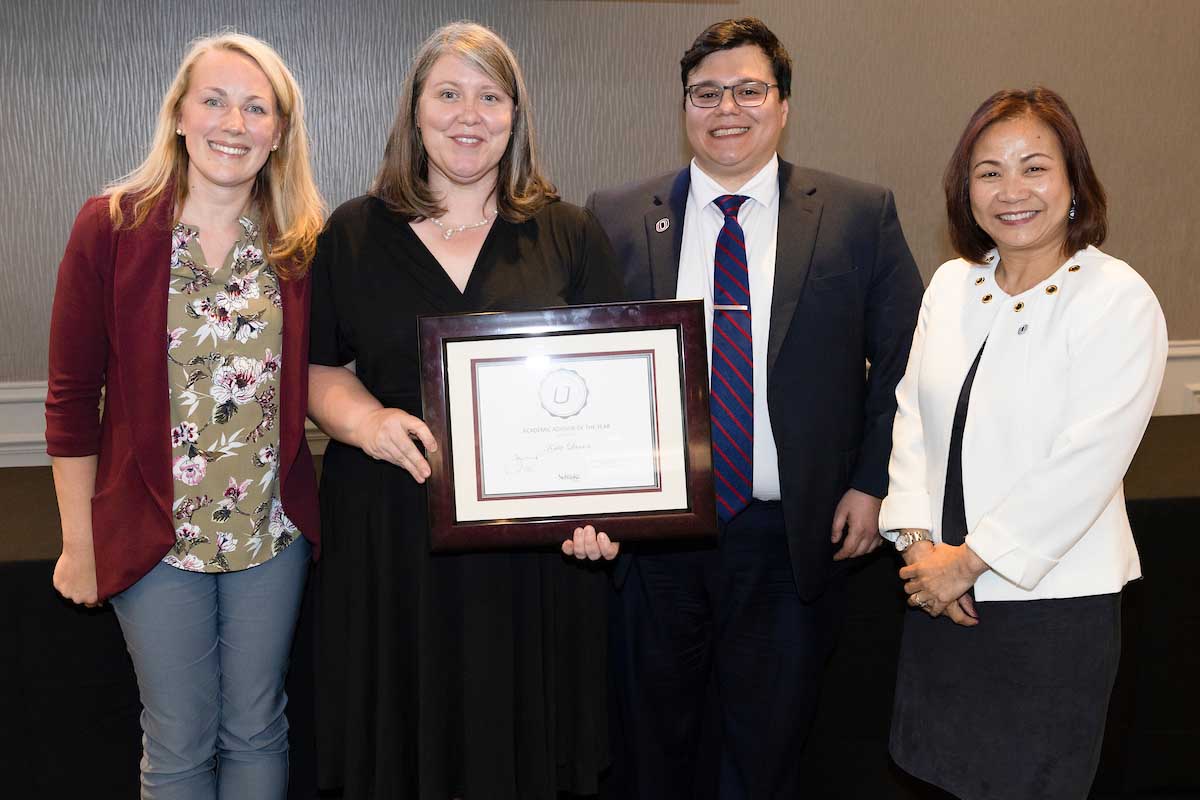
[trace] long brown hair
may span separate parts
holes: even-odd
[[[514,105],[513,127],[507,147],[500,161],[496,191],[498,215],[511,222],[524,222],[549,203],[559,198],[557,189],[541,172],[538,164],[531,105],[522,72],[512,51],[496,33],[477,23],[461,20],[438,29],[424,42],[416,54],[404,83],[397,114],[388,138],[383,160],[371,189],[371,194],[383,201],[393,212],[409,220],[443,216],[446,212],[428,184],[428,160],[416,122],[416,107],[429,72],[440,57],[448,54],[462,58],[498,84],[512,98]]]
[[[278,150],[272,152],[257,177],[252,194],[268,236],[265,256],[282,278],[302,277],[307,270],[315,250],[316,239],[323,223],[325,206],[312,175],[307,134],[304,122],[304,102],[297,82],[276,51],[264,42],[249,35],[227,32],[193,41],[162,101],[150,150],[144,161],[130,173],[106,187],[110,216],[115,228],[142,226],[165,193],[173,191],[175,215],[181,210],[186,199],[189,158],[183,138],[176,135],[180,103],[188,91],[192,69],[205,52],[224,50],[247,56],[261,68],[272,87],[281,120],[282,133]],[[127,211],[133,218],[126,220]]]

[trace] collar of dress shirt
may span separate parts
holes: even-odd
[[[748,196],[763,207],[770,207],[779,195],[778,176],[778,155],[773,155],[771,159],[736,191],[729,191],[701,169],[694,158],[690,166],[690,193],[701,209],[710,206],[716,198],[729,194],[736,194]],[[722,212],[715,206],[711,206],[717,214]]]

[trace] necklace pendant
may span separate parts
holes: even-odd
[[[496,215],[493,214],[476,223],[470,223],[451,227],[447,227],[441,220],[431,217],[429,219],[434,225],[442,231],[442,236],[445,241],[449,241],[454,234],[463,232],[467,230],[479,228],[489,224]]]

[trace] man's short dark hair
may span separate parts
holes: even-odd
[[[778,85],[779,99],[786,100],[790,94],[792,64],[789,55],[775,34],[759,19],[752,17],[725,20],[712,25],[700,34],[680,61],[682,85],[687,88],[689,76],[707,56],[717,51],[732,49],[748,45],[758,46],[770,61],[774,77],[774,83]]]

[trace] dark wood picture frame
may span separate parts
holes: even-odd
[[[702,539],[714,537],[717,531],[710,431],[707,346],[702,302],[678,300],[567,307],[515,312],[490,312],[419,318],[419,332],[423,418],[440,445],[436,452],[427,454],[432,473],[427,483],[431,551],[436,552],[482,551],[559,545],[577,524],[590,523],[618,542],[680,538]],[[460,522],[456,517],[455,487],[446,354],[446,345],[451,342],[557,336],[561,334],[651,331],[667,329],[678,330],[680,391],[687,508],[594,515],[585,518],[544,515]]]

